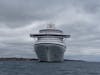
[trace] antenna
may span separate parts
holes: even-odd
[[[50,29],[54,29],[55,28],[55,24],[50,24],[52,23],[48,24],[47,23],[47,28]]]

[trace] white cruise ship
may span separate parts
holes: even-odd
[[[36,53],[39,60],[39,61],[48,62],[59,62],[64,61],[64,53],[66,49],[66,45],[64,41],[64,38],[68,38],[71,36],[69,35],[65,35],[62,33],[64,32],[58,29],[56,29],[54,24],[48,24],[46,29],[42,29],[38,31],[40,32],[37,34],[32,34],[29,36],[36,38],[37,38],[36,43],[35,41],[34,48]]]

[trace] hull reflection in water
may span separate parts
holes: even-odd
[[[51,62],[57,62],[65,60],[63,58],[65,50],[65,47],[61,45],[53,44],[36,44],[35,46],[35,50],[37,55],[39,59],[39,61],[44,61],[42,62],[46,61]]]

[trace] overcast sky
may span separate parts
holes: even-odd
[[[32,33],[37,33],[39,29],[43,28],[45,27],[47,23],[53,23],[57,26],[56,27],[63,30],[65,34],[70,34],[71,36],[71,38],[66,40],[66,45],[68,46],[65,54],[65,58],[70,59],[79,59],[93,61],[100,61],[100,0],[0,0],[0,57],[28,57],[35,58],[36,56],[35,51],[34,53],[33,47],[34,39],[30,38],[29,34]]]

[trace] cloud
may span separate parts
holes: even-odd
[[[93,60],[97,59],[96,58],[96,57],[100,57],[100,50],[99,52],[100,46],[99,48],[100,40],[100,35],[99,37],[100,29],[100,21],[99,23],[100,15],[100,1],[98,0],[83,0],[85,1],[77,0],[54,0],[28,0],[30,1],[24,0],[0,0],[0,56],[7,56],[12,57],[10,56],[25,57],[36,57],[35,53],[33,51],[33,47],[34,39],[30,38],[29,35],[31,33],[37,33],[39,29],[44,28],[46,23],[55,23],[57,27],[58,28],[62,29],[65,33],[66,34],[70,34],[71,36],[71,38],[67,40],[66,41],[66,45],[68,46],[66,51],[65,56],[68,56],[68,55],[73,58],[75,56],[78,58],[76,55],[88,56],[86,57],[84,58],[89,60],[89,55],[93,55],[95,56]],[[84,59],[83,57],[79,59]],[[66,58],[68,57],[64,57]]]

